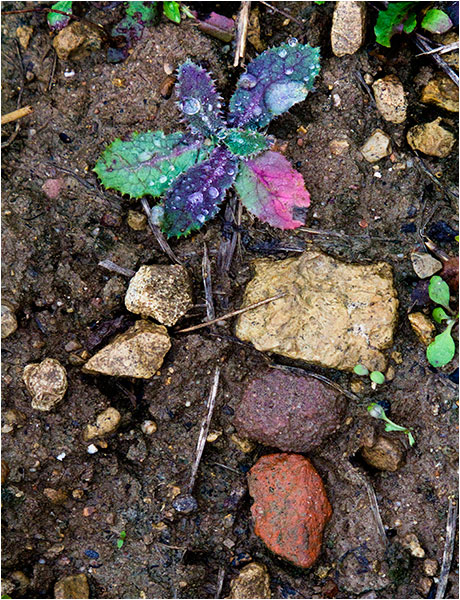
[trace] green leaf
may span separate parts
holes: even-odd
[[[354,373],[360,376],[365,376],[369,374],[369,370],[363,365],[359,364],[353,368]]]
[[[384,383],[385,381],[385,376],[379,371],[374,371],[370,373],[370,378],[374,383],[379,384],[379,385]]]
[[[157,197],[163,194],[179,176],[191,167],[205,159],[208,153],[207,149],[202,148],[202,141],[189,137],[182,133],[177,133],[166,135],[161,131],[150,131],[143,133],[133,133],[126,142],[118,138],[104,150],[94,169],[106,189],[114,189],[133,198],[140,198],[146,195]]]
[[[146,24],[150,22],[155,18],[157,11],[157,2],[132,1],[126,2],[126,15],[136,18],[140,23]]]
[[[120,539],[124,540],[126,537],[126,531],[122,530],[119,535]]]
[[[166,17],[170,20],[174,22],[179,24],[181,22],[180,9],[178,2],[174,1],[163,1],[163,12]]]
[[[450,319],[449,318],[449,317],[446,313],[443,308],[439,307],[436,307],[432,312],[433,319],[438,323],[440,323],[444,320]]]
[[[225,144],[234,155],[247,157],[253,155],[255,155],[268,148],[269,143],[266,137],[262,134],[254,131],[232,128],[226,130],[226,136],[223,140]]]
[[[421,24],[421,27],[429,32],[439,34],[447,32],[453,25],[449,17],[444,11],[437,9],[431,9],[427,11],[427,12]]]
[[[436,303],[445,307],[445,308],[449,308],[450,296],[450,292],[448,284],[439,276],[433,276],[430,280],[428,290],[429,295],[430,299]]]
[[[59,31],[66,27],[71,18],[58,13],[49,12],[47,16],[47,21],[50,28],[54,31]],[[59,1],[51,6],[52,9],[72,14],[72,1]]]
[[[415,444],[415,440],[411,432],[409,431],[407,431],[408,439],[410,446],[413,446]]]
[[[453,324],[453,323],[442,333],[434,338],[436,339],[427,347],[426,355],[428,360],[431,365],[437,368],[444,366],[452,360],[455,354],[455,344],[450,332]]]
[[[117,542],[117,548],[119,549],[123,546],[124,542],[124,540],[122,539],[118,539]]]
[[[417,6],[417,2],[389,2],[387,9],[379,12],[376,24],[374,28],[377,43],[388,48],[391,47],[391,38],[394,34],[403,32],[410,33],[415,28],[416,22],[416,18],[415,13],[410,12]]]

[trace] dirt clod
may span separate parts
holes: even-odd
[[[84,440],[88,441],[94,438],[106,435],[115,432],[120,422],[121,418],[119,411],[112,407],[109,407],[97,416],[95,425],[87,425],[83,435]]]
[[[12,307],[6,303],[2,303],[1,308],[1,338],[3,339],[9,336],[14,333],[17,329],[18,325],[16,317]]]
[[[66,370],[62,366],[57,360],[50,358],[46,358],[40,363],[34,363],[26,366],[23,373],[23,380],[29,393],[32,395],[32,408],[42,411],[50,411],[63,399],[68,387]]]
[[[403,546],[407,548],[410,551],[411,555],[417,558],[425,558],[425,551],[422,547],[418,538],[414,533],[409,533],[403,538],[402,542]]]
[[[406,118],[406,113],[408,104],[403,86],[400,80],[394,75],[389,75],[374,82],[372,88],[374,92],[376,105],[383,118],[387,121],[398,124],[404,122]]]
[[[434,121],[414,126],[407,133],[407,140],[410,146],[415,150],[422,152],[427,155],[441,158],[445,158],[450,154],[455,142],[455,138],[453,134],[439,124],[442,119],[438,116]]]
[[[434,78],[423,88],[420,100],[424,103],[429,104],[433,104],[448,111],[458,113],[459,109],[458,88],[452,80],[447,75],[439,75]]]
[[[80,60],[86,57],[93,51],[101,48],[101,36],[97,28],[89,24],[78,21],[73,21],[72,23],[60,31],[53,40],[53,46],[60,60]]]
[[[54,589],[55,599],[85,599],[89,598],[89,587],[86,575],[82,573],[79,574],[68,576],[61,579],[55,584]]]
[[[316,560],[321,550],[323,530],[331,515],[332,511],[321,479],[309,460],[298,454],[273,454],[264,456],[252,467],[248,476],[249,491],[254,500],[251,510],[254,521],[254,532],[261,538],[271,551],[300,567],[309,568]]]
[[[136,231],[141,231],[145,229],[147,225],[147,219],[145,215],[137,211],[129,210],[127,220],[128,226],[132,229]]]
[[[366,12],[366,4],[362,2],[349,1],[351,2],[337,2],[334,10],[331,33],[331,42],[333,54],[338,57],[353,54],[358,51],[362,44],[365,36]]]
[[[230,583],[230,593],[229,598],[236,599],[262,598],[267,599],[271,599],[270,582],[270,577],[266,566],[260,563],[252,562],[242,568],[240,572]]]
[[[51,488],[44,488],[43,493],[52,503],[57,505],[62,504],[68,499],[68,494],[65,490],[61,488],[57,489]]]
[[[423,345],[428,346],[434,339],[436,335],[436,329],[433,323],[426,315],[421,312],[416,312],[408,315],[409,322],[413,330]]]
[[[403,465],[405,457],[405,450],[403,445],[398,439],[389,437],[382,435],[378,435],[371,446],[364,446],[361,450],[362,457],[370,466],[383,471],[396,471]]]
[[[2,485],[7,481],[8,477],[10,471],[8,463],[5,460],[1,459],[1,483]]]

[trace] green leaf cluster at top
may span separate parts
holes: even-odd
[[[426,354],[428,360],[431,365],[438,368],[446,365],[454,358],[456,349],[451,333],[454,326],[458,320],[458,315],[454,314],[450,307],[450,292],[448,284],[439,276],[433,276],[430,280],[428,290],[429,296],[431,300],[440,306],[436,307],[432,313],[433,319],[438,323],[445,321],[447,326],[443,332],[435,337],[434,341],[427,347]]]

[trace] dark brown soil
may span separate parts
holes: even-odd
[[[342,238],[274,230],[243,213],[241,244],[227,279],[216,269],[216,259],[223,236],[221,217],[190,238],[172,242],[173,249],[194,276],[196,306],[179,325],[199,324],[205,316],[201,269],[204,242],[211,256],[217,315],[240,307],[243,289],[251,275],[250,260],[259,256],[287,257],[278,247],[316,247],[349,261],[387,260],[393,267],[400,301],[400,321],[393,349],[403,361],[390,361],[396,376],[374,393],[366,383],[358,402],[348,401],[347,425],[309,456],[323,479],[333,510],[318,563],[304,572],[272,556],[252,531],[245,473],[268,448],[259,445],[245,454],[233,439],[232,414],[248,379],[265,369],[269,358],[233,338],[232,322],[190,334],[173,334],[172,347],[159,374],[147,382],[83,375],[81,351],[93,352],[110,338],[103,336],[131,323],[123,302],[127,280],[97,266],[105,258],[133,270],[144,264],[169,263],[149,231],[133,231],[127,224],[128,209],[141,210],[137,203],[103,191],[91,169],[107,143],[134,130],[161,129],[167,132],[184,129],[174,98],[163,100],[158,92],[165,78],[164,62],[176,65],[189,56],[212,70],[227,100],[236,79],[231,46],[200,33],[189,20],[178,26],[164,20],[147,31],[125,63],[108,65],[104,49],[78,62],[57,62],[54,74],[49,32],[43,15],[16,15],[2,18],[2,114],[15,109],[21,80],[15,41],[18,25],[34,26],[29,47],[21,52],[23,68],[35,77],[26,81],[21,105],[33,105],[34,114],[21,121],[17,137],[3,152],[3,298],[14,304],[20,327],[3,342],[3,411],[19,410],[18,424],[3,436],[3,454],[11,472],[3,488],[3,576],[10,585],[13,571],[22,571],[30,580],[23,592],[9,592],[12,597],[51,598],[56,580],[80,572],[87,574],[92,598],[215,598],[220,568],[225,575],[221,598],[228,594],[229,582],[248,555],[269,567],[273,598],[418,598],[424,563],[403,548],[405,534],[415,533],[427,556],[442,561],[449,498],[457,494],[457,388],[450,378],[453,365],[437,372],[430,367],[406,317],[416,279],[409,255],[419,242],[418,228],[443,222],[457,231],[456,208],[451,199],[457,182],[457,149],[446,159],[423,159],[437,181],[430,180],[404,139],[407,127],[443,115],[447,127],[456,132],[456,117],[419,103],[420,87],[437,71],[429,58],[416,58],[417,50],[408,39],[395,40],[390,51],[376,45],[372,30],[375,15],[371,6],[367,42],[357,54],[339,59],[331,55],[329,36],[333,3],[279,2],[275,5],[306,21],[304,29],[259,5],[263,42],[275,46],[291,36],[321,46],[322,68],[315,92],[268,128],[304,177],[313,200],[306,227],[342,233]],[[365,408],[372,399],[390,402],[392,419],[413,429],[417,444],[408,451],[406,465],[394,473],[368,471],[354,457],[369,421]],[[56,358],[66,367],[70,386],[64,400],[52,414],[33,411],[22,380],[23,367],[48,357]],[[214,369],[219,363],[222,373],[211,429],[223,431],[217,441],[206,445],[196,486],[197,512],[186,518],[172,509],[173,496],[187,485]],[[409,95],[408,121],[396,126],[382,120],[355,75],[398,75]],[[89,455],[81,432],[109,405],[122,413],[121,427],[96,454]],[[377,126],[392,136],[394,155],[379,162],[377,169],[363,160],[358,149]],[[79,3],[79,12],[95,22],[115,23],[121,6],[104,11],[100,3]],[[388,538],[381,540],[370,505],[368,491],[360,474],[367,476],[375,491]],[[56,200],[50,200],[41,188],[48,179],[62,179],[63,188]],[[329,142],[346,137],[351,147],[342,157],[330,154]],[[235,12],[239,3],[201,3],[200,9]],[[348,390],[354,377],[334,371],[322,373]],[[69,498],[62,504],[52,504],[43,489],[65,490]],[[150,417],[158,423],[158,432],[144,436],[140,424]],[[454,565],[445,597],[459,597]],[[437,243],[446,253],[457,253],[451,242],[438,238]],[[24,2],[4,2],[3,10],[30,6]],[[14,131],[14,124],[2,128],[2,142]],[[80,349],[65,351],[70,340],[80,343]],[[117,549],[120,531],[126,531],[125,544]],[[74,77],[64,77],[65,69],[75,71]],[[249,44],[248,58],[257,55]]]

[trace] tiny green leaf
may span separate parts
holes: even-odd
[[[415,444],[415,440],[411,432],[409,431],[407,431],[408,439],[410,446],[413,446]]]
[[[422,28],[430,32],[439,34],[447,32],[451,28],[453,24],[449,17],[444,11],[437,9],[431,9],[427,11],[427,12],[421,24]]]
[[[62,14],[58,13],[49,12],[47,16],[47,21],[50,28],[54,31],[59,31],[66,27],[71,18]],[[51,6],[52,9],[67,13],[70,15],[72,14],[72,1],[64,1],[64,0],[56,3]]]
[[[360,376],[365,376],[369,374],[369,370],[363,365],[359,364],[353,368],[354,373]]]
[[[416,14],[414,13],[409,13],[406,20],[403,25],[403,31],[408,34],[412,32],[416,27],[417,25],[417,21]]]
[[[178,2],[174,1],[163,1],[163,12],[166,17],[170,20],[174,22],[179,24],[181,22],[180,9]]]
[[[374,30],[377,43],[386,47],[391,47],[391,38],[394,34],[403,32],[410,33],[415,28],[416,22],[416,18],[415,14],[411,12],[417,4],[417,2],[389,2],[386,10],[379,11],[377,21]]]
[[[374,371],[370,373],[370,378],[374,383],[379,384],[383,384],[385,381],[385,376],[379,371]]]
[[[120,539],[124,540],[126,537],[126,531],[122,530],[119,535]]]
[[[444,320],[450,319],[449,318],[449,317],[446,313],[443,308],[439,307],[436,307],[432,312],[433,319],[438,323],[440,323]]]
[[[439,276],[433,276],[430,280],[428,290],[429,295],[430,299],[436,303],[445,307],[445,308],[449,308],[450,297],[450,293],[448,284]]]
[[[455,344],[450,332],[453,324],[453,323],[442,333],[435,337],[435,339],[427,348],[426,355],[428,360],[431,365],[437,368],[441,367],[449,363],[453,358],[455,354]]]
[[[117,542],[117,548],[119,549],[123,546],[124,542],[124,540],[122,539],[118,539]]]
[[[262,134],[255,131],[236,129],[238,128],[231,128],[226,130],[226,136],[223,141],[232,153],[238,156],[248,157],[259,153],[268,148],[269,144],[267,137]]]

